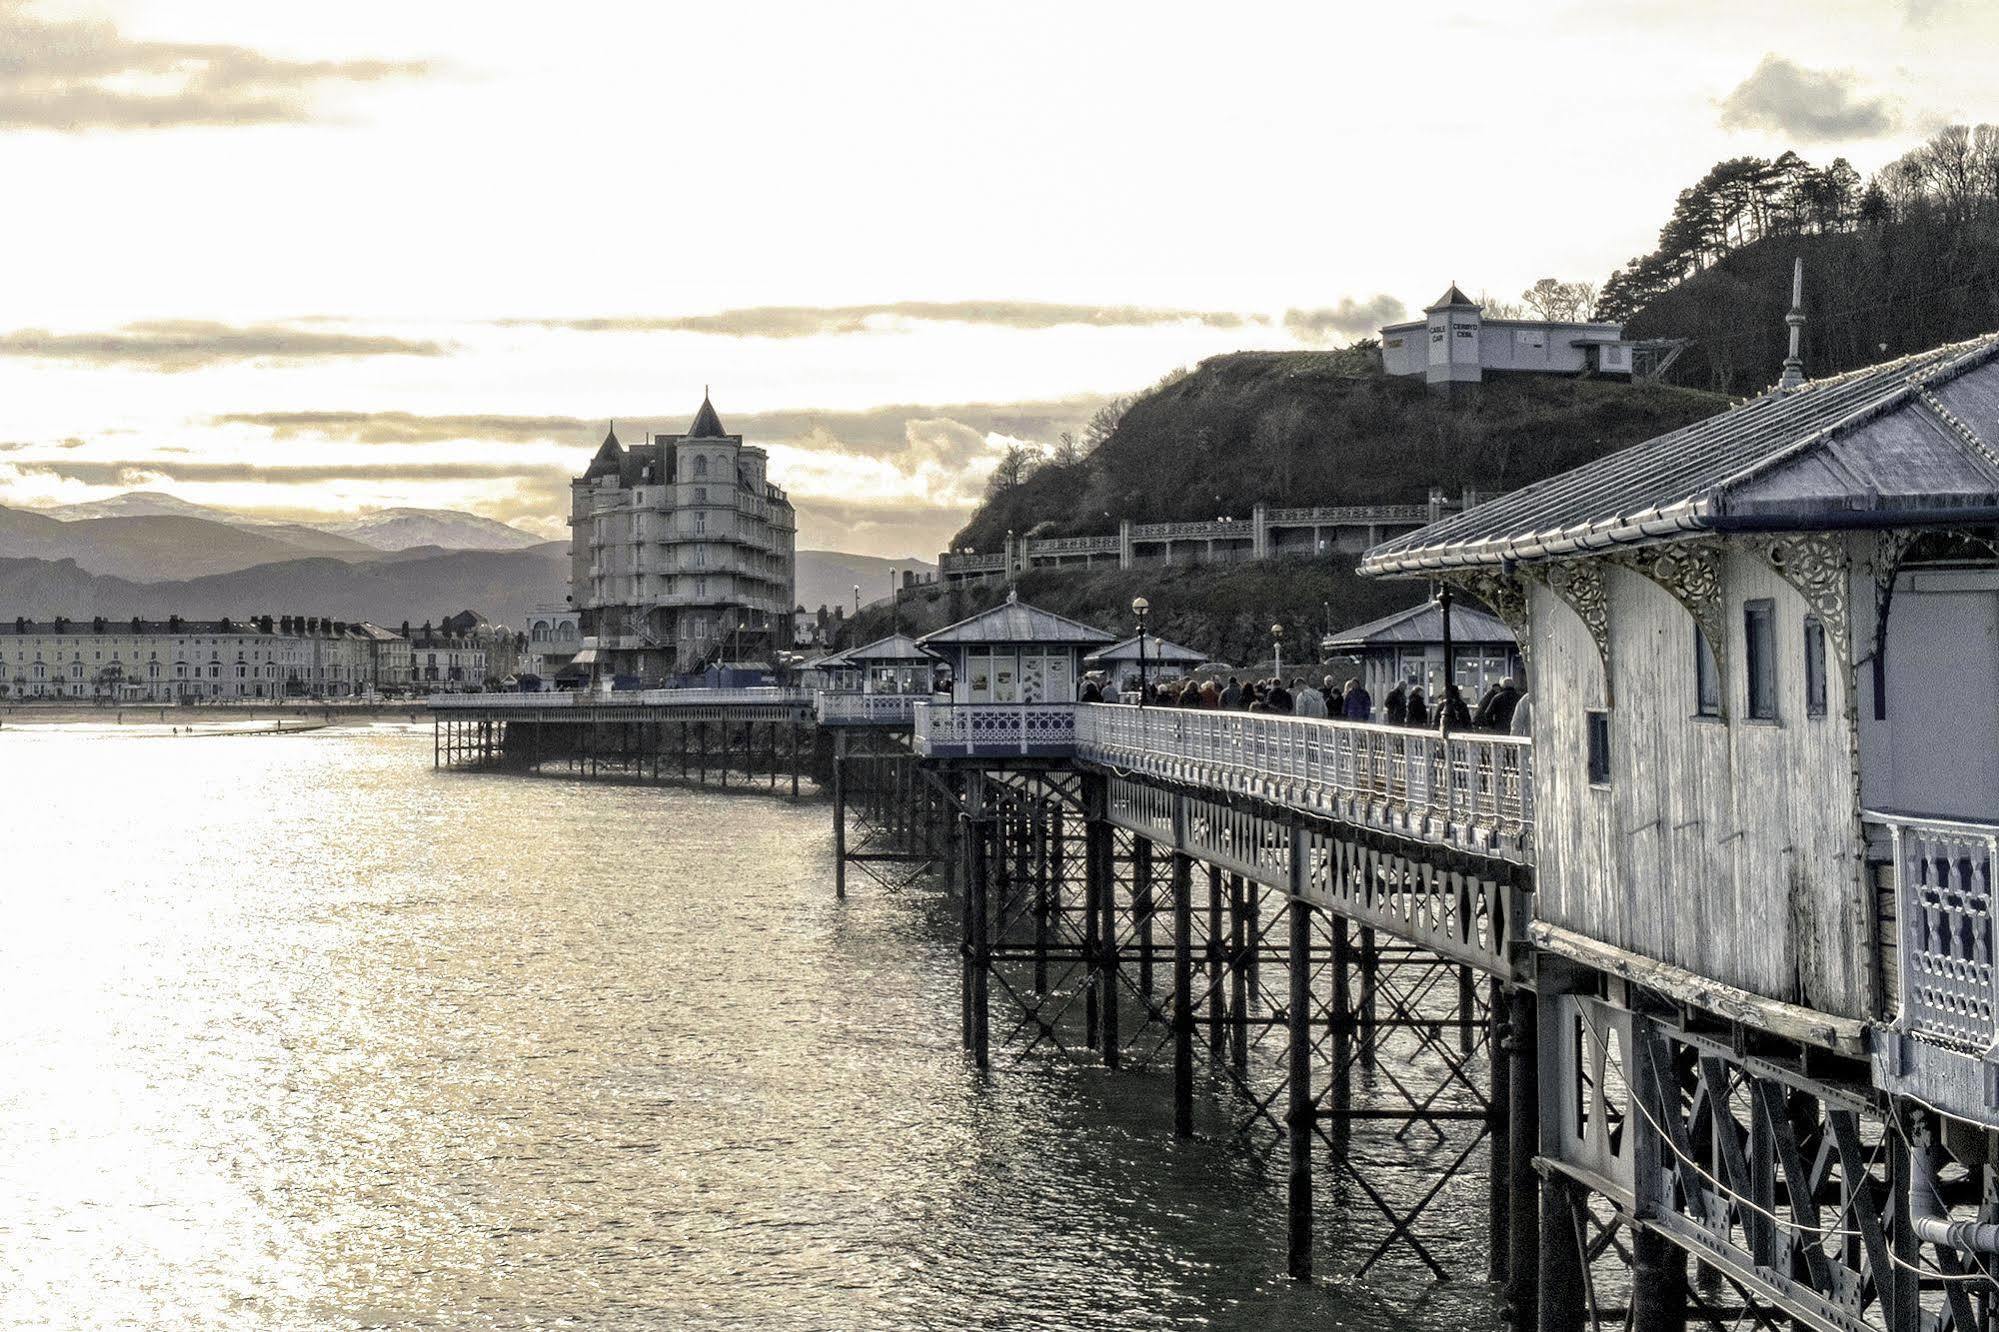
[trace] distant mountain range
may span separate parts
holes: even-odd
[[[244,515],[151,492],[134,492],[99,501],[44,510],[0,509],[0,616],[71,617],[302,615],[416,624],[471,607],[496,623],[520,626],[534,606],[565,604],[569,566],[569,547],[476,515],[448,510],[390,509],[335,523],[304,525]],[[935,572],[932,564],[823,551],[800,551],[796,601],[808,607],[852,604],[852,587],[860,584],[864,603],[887,596],[891,569]]]
[[[349,548],[397,551],[423,546],[470,550],[515,550],[545,543],[545,538],[488,518],[458,511],[391,507],[352,519],[308,524],[295,524],[200,504],[157,492],[128,492],[107,499],[32,511],[65,523],[100,519],[171,517],[199,519],[232,527],[297,533],[314,532],[347,540]],[[327,546],[327,553],[336,553],[344,547]],[[294,537],[292,543],[311,548]]]

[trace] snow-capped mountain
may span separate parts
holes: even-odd
[[[545,543],[548,539],[494,520],[458,511],[410,508],[390,508],[366,514],[353,520],[315,523],[317,528],[388,552],[422,546],[432,546],[462,550],[515,550]]]
[[[42,509],[36,511],[60,521],[69,522],[101,518],[164,516],[193,517],[240,527],[285,526],[285,520],[256,517],[189,501],[164,493],[136,491],[117,495],[104,499]]]

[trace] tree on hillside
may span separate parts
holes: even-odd
[[[1002,454],[987,482],[986,495],[988,500],[1003,498],[1020,486],[1033,471],[1035,456],[1024,446],[1016,443],[1008,446]]]
[[[1541,279],[1521,294],[1521,301],[1541,319],[1560,322],[1585,322],[1593,318],[1597,297],[1596,285],[1586,281],[1567,282],[1550,277]]]

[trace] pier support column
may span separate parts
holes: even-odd
[[[831,775],[834,830],[834,847],[836,867],[836,898],[844,900],[846,893],[847,859],[846,849],[847,792],[845,779],[847,736],[843,729],[835,733]],[[682,766],[684,779],[686,763],[685,732],[683,727],[682,740]]]
[[[1540,1266],[1539,1181],[1532,1162],[1539,1149],[1538,1044],[1538,1013],[1535,993],[1518,985],[1507,996],[1505,1037],[1509,1099],[1507,1118],[1510,1213],[1508,1220],[1507,1299],[1515,1332],[1528,1332],[1536,1327],[1536,1295]]]
[[[1034,962],[1033,977],[1034,989],[1037,994],[1047,994],[1049,975],[1049,953],[1051,932],[1047,811],[1045,803],[1038,800],[1031,806],[1031,832],[1033,847],[1033,898]]]
[[[1132,908],[1134,930],[1138,945],[1138,989],[1147,1009],[1145,1016],[1149,1019],[1155,1015],[1153,916],[1153,846],[1149,839],[1139,835],[1134,841]]]
[[[1330,1023],[1331,1033],[1331,1059],[1329,1100],[1333,1118],[1331,1130],[1335,1151],[1345,1157],[1351,1131],[1348,1112],[1351,1108],[1351,1068],[1353,1057],[1353,1018],[1351,984],[1352,950],[1349,922],[1342,917],[1329,916],[1332,933]]]
[[[1174,930],[1174,991],[1172,1025],[1174,1048],[1174,1095],[1176,1135],[1184,1138],[1193,1136],[1193,1053],[1195,1024],[1192,987],[1192,858],[1176,851],[1172,859],[1172,887]]]
[[[1541,1180],[1538,1311],[1535,1326],[1538,1332],[1580,1332],[1584,1324],[1583,1189],[1565,1173],[1550,1169]]]
[[[1104,823],[1098,901],[1098,948],[1097,991],[1099,998],[1099,1041],[1102,1059],[1108,1067],[1115,1068],[1120,1064],[1121,1038],[1119,1027],[1119,987],[1121,982],[1116,909],[1117,894],[1116,867],[1111,827]]]
[[[1488,983],[1488,1042],[1489,1066],[1488,1131],[1489,1138],[1488,1199],[1489,1250],[1488,1259],[1488,1281],[1504,1286],[1508,1280],[1509,1240],[1512,1185],[1510,1158],[1511,1136],[1509,1124],[1511,1060],[1506,1051],[1507,1009],[1503,983],[1495,978]]]
[[[1314,1105],[1310,1085],[1311,1052],[1310,985],[1311,907],[1296,895],[1287,902],[1289,991],[1287,1009],[1288,1045],[1288,1088],[1286,1130],[1288,1149],[1288,1273],[1295,1280],[1309,1280],[1312,1273],[1312,1150]]]
[[[1225,1057],[1226,1041],[1224,989],[1224,938],[1223,875],[1219,867],[1209,866],[1208,873],[1207,926],[1206,930],[1207,1018],[1210,1061],[1218,1066]]]
[[[1686,1253],[1648,1225],[1634,1229],[1632,1240],[1632,1332],[1684,1332],[1688,1325],[1688,1258]]]
[[[971,1004],[972,1049],[975,1065],[982,1070],[989,1066],[989,984],[991,960],[989,939],[990,907],[988,897],[987,844],[995,830],[989,820],[979,819],[974,822],[969,840],[972,850],[969,878],[969,912],[972,928],[970,965],[972,969]]]
[[[1238,1079],[1247,1078],[1250,964],[1248,954],[1250,921],[1246,900],[1245,883],[1242,875],[1231,875],[1230,996],[1231,1029],[1230,1063]]]
[[[1363,1069],[1372,1070],[1376,1067],[1377,980],[1380,962],[1375,930],[1370,926],[1360,926],[1360,971],[1358,1017],[1360,1047],[1359,1060]]]

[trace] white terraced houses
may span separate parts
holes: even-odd
[[[409,684],[408,644],[394,633],[372,625],[308,617],[265,617],[209,621],[118,619],[32,621],[24,618],[0,622],[0,691],[11,698],[59,698],[133,702],[220,701],[298,697],[345,697]]]

